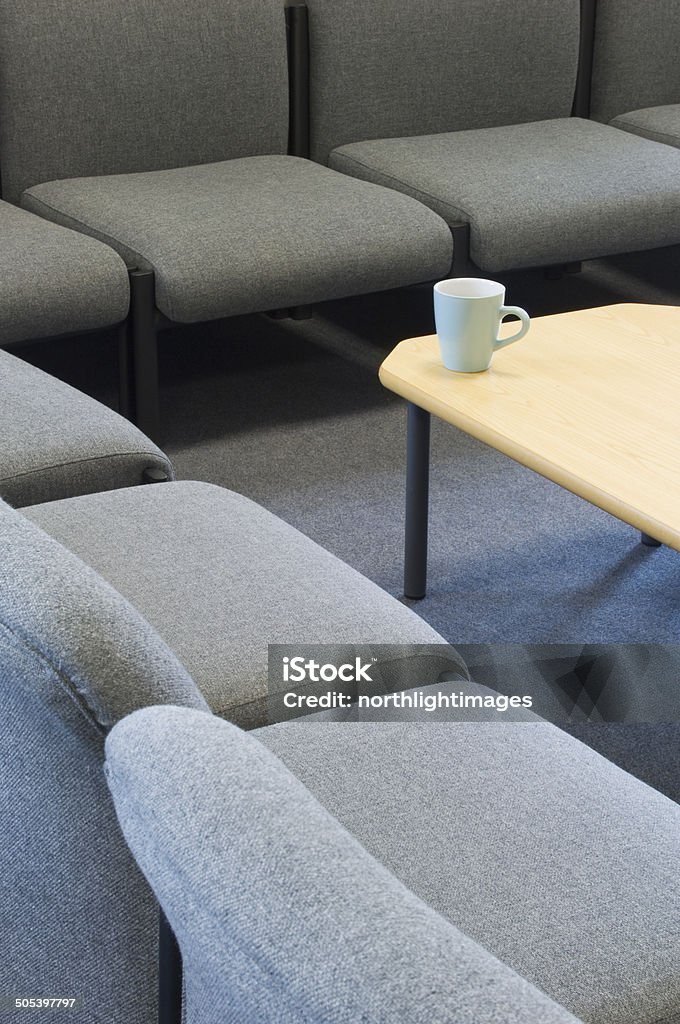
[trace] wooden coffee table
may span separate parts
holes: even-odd
[[[448,371],[442,366],[436,335],[402,341],[383,363],[378,374],[383,385],[408,400],[408,439],[404,595],[420,599],[426,592],[430,414],[436,415],[641,531],[643,542],[653,545],[664,543],[680,551],[680,307],[622,304],[532,319],[531,332],[521,342],[495,353],[490,370],[472,375]]]

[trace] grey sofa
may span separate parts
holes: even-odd
[[[427,204],[453,227],[469,230],[469,256],[476,267],[486,272],[570,262],[622,252],[680,243],[680,156],[668,147],[584,118],[571,117],[579,60],[580,0],[527,0],[505,4],[490,0],[437,0],[424,8],[391,0],[308,0],[310,43],[310,133],[312,158],[348,175],[396,189]],[[466,252],[460,252],[456,235],[456,262],[464,269]],[[638,11],[658,6],[640,3]]]
[[[168,320],[185,323],[303,305],[322,300],[445,277],[451,266],[452,240],[445,222],[412,199],[287,155],[289,125],[285,12],[282,0],[258,0],[258,4],[217,0],[201,3],[199,15],[181,0],[127,0],[114,6],[102,0],[84,5],[76,0],[59,0],[47,7],[39,0],[31,0],[18,9],[11,0],[0,2],[0,157],[4,196],[47,218],[103,240],[124,257],[131,272],[131,348],[135,366],[137,422],[151,436],[158,431],[156,329]]]
[[[186,1019],[189,1023],[354,1024],[358,1021],[409,1024],[568,1024],[670,1024],[680,1019],[680,884],[676,867],[680,850],[680,808],[547,723],[349,723],[306,720],[268,727],[249,735],[199,710],[166,707],[143,710],[117,724],[106,742],[107,774],[124,834],[179,936],[185,968]]]
[[[639,136],[680,148],[680,78],[678,74],[678,52],[680,48],[680,3],[676,0],[657,0],[653,3],[638,3],[633,0],[597,0],[596,11],[590,109],[592,117]]]

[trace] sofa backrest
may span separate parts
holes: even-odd
[[[608,122],[618,115],[649,107],[680,103],[680,0],[597,0],[590,115],[596,120]]]
[[[580,20],[579,0],[429,0],[426,4],[391,0],[309,0],[310,50],[311,157],[325,163],[333,147],[367,139],[421,135],[569,116],[573,102],[578,60]]]
[[[33,661],[35,681],[52,678],[54,691],[49,702],[70,710],[74,704],[94,727],[104,733],[120,718],[147,704],[173,703],[208,709],[193,681],[167,645],[134,607],[92,569],[16,510],[0,500],[0,627],[8,644],[0,669],[5,680],[15,678],[28,653]],[[11,660],[10,647],[16,651],[16,664]]]
[[[46,0],[0,0],[0,151],[4,197],[15,202],[26,187],[55,179],[150,170],[197,164],[271,152],[285,153],[287,144],[288,118],[285,17],[283,0],[201,0],[199,5],[180,0]]]
[[[0,989],[19,994],[40,991],[78,995],[84,1002],[72,1015],[73,1024],[87,1024],[100,1014],[108,1021],[144,1024],[155,1017],[157,915],[152,895],[128,853],[117,826],[103,775],[103,743],[108,728],[134,708],[165,701],[197,708],[207,708],[189,676],[148,623],[97,574],[21,514],[0,501],[0,835],[0,871],[4,884],[0,898],[0,935],[11,954],[0,963]]]

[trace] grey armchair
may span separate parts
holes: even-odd
[[[107,776],[125,836],[177,934],[184,960],[186,1024],[226,1022],[420,1024],[568,1024],[656,1024],[677,1019],[680,1008],[679,880],[680,808],[546,723],[473,724],[292,722],[248,734],[195,709],[147,708],[118,723],[106,741]]]

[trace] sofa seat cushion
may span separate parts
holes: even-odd
[[[128,277],[124,263],[113,250],[97,241],[44,220],[5,202],[0,202],[0,233],[2,240],[0,251],[0,344],[73,332],[97,329],[120,322],[127,316],[129,300]]]
[[[17,507],[143,483],[145,470],[153,470],[173,478],[173,467],[167,456],[132,424],[111,410],[73,388],[5,351],[0,350],[0,497]]]
[[[145,173],[57,181],[37,186],[24,193],[22,204],[44,216],[92,234],[113,246],[131,264],[155,269],[157,307],[173,321],[191,322],[320,301],[434,279],[449,272],[453,244],[445,222],[420,204],[395,193],[342,176],[309,161],[283,156],[265,156]]]
[[[680,807],[548,723],[317,723],[309,719],[261,728],[256,734],[356,838],[412,891],[475,941],[588,1024],[654,1024],[680,1020],[680,878],[676,869],[680,852]]]
[[[182,482],[94,495],[33,507],[26,514],[112,584],[155,627],[187,669],[214,712],[247,725],[265,721],[268,643],[313,643],[444,644],[443,639],[417,615],[354,570],[260,506],[242,496],[211,484]]]
[[[331,152],[330,167],[366,180],[393,187],[424,202],[451,223],[470,223],[471,258],[480,268],[491,271],[561,263],[680,242],[680,156],[668,148],[577,117],[417,137],[374,140],[342,146]]]
[[[610,122],[612,126],[664,144],[680,148],[680,104],[670,104],[661,106],[642,109],[633,111],[619,115]]]

